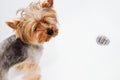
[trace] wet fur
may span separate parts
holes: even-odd
[[[22,63],[20,62],[27,61],[31,63],[29,64],[35,64],[35,62],[31,61],[31,62],[28,60],[26,59],[33,59],[35,54],[33,52],[33,57],[31,57],[32,55],[32,53],[30,53],[32,46],[34,49],[34,51],[39,52],[38,57],[42,54],[41,52],[43,48],[42,45],[39,46],[26,44],[22,42],[18,37],[17,39],[15,35],[14,35],[10,37],[1,43],[0,50],[3,52],[1,53],[0,51],[0,80],[7,80],[6,77],[8,76],[6,76],[10,68],[17,64]],[[5,51],[2,51],[3,50]]]
[[[39,61],[40,57],[42,54],[43,46],[41,45],[45,42],[47,42],[52,38],[56,36],[57,36],[58,32],[57,21],[56,13],[54,9],[53,8],[53,0],[47,0],[42,3],[38,2],[31,3],[28,7],[20,9],[16,12],[21,14],[21,17],[15,20],[8,22],[6,22],[8,26],[12,28],[16,33],[17,34],[10,37],[3,41],[0,45],[0,80],[12,80],[7,78],[8,76],[8,72],[10,69],[14,69],[15,73],[16,71],[18,72],[25,75],[22,78],[22,80],[40,80],[40,74],[39,69],[40,71],[39,65]],[[48,32],[50,29],[52,32],[53,33]],[[13,78],[15,75],[14,73],[14,75]]]
[[[19,19],[15,20],[12,22],[7,22],[8,26],[9,26],[15,30],[16,32],[17,37],[19,37],[23,42],[28,44],[43,43],[48,41],[53,37],[55,37],[58,33],[58,29],[56,23],[57,25],[57,19],[55,10],[51,7],[53,6],[47,7],[49,6],[44,6],[45,4],[48,5],[50,5],[45,2],[42,4],[41,5],[38,1],[37,3],[32,3],[28,6],[30,7],[20,9],[16,12],[21,14],[21,17]],[[54,32],[55,33],[51,36],[46,34],[47,30],[48,28],[49,30],[49,28],[53,30]]]

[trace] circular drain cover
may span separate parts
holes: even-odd
[[[102,45],[107,45],[111,42],[110,41],[106,36],[98,36],[96,39],[97,44]]]

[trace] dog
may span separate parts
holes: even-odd
[[[53,8],[53,0],[47,0],[42,2],[39,1],[30,3],[30,4],[28,7],[24,8],[18,10],[17,13],[20,13],[20,17],[19,18],[12,21],[6,22],[7,25],[14,30],[16,34],[11,36],[0,43],[0,80],[9,80],[8,75],[8,71],[12,68],[16,71],[14,72],[21,73],[22,75],[22,79],[20,80],[40,80],[40,70],[39,63],[41,54],[42,56],[43,45],[46,41],[47,42],[58,35],[58,28],[57,23],[58,23],[56,15],[56,11]]]

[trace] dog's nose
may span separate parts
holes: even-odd
[[[48,36],[49,35],[53,35],[54,31],[53,33],[53,30],[48,28],[47,31]]]

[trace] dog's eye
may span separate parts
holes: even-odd
[[[42,21],[42,23],[47,24],[47,21]]]
[[[37,26],[34,26],[33,29],[33,31],[37,31]]]
[[[48,22],[44,20],[41,20],[42,23],[47,24],[48,24]]]

